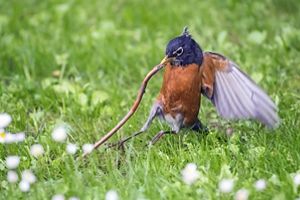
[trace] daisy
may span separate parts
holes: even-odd
[[[118,197],[118,193],[114,190],[110,190],[106,193],[105,198],[105,200],[118,200],[119,198]]]
[[[66,148],[66,150],[68,154],[73,154],[71,155],[75,154],[78,148],[76,144],[69,143]]]
[[[31,170],[24,170],[21,175],[22,176],[22,180],[23,180],[31,184],[35,182],[36,182],[36,177]]]
[[[0,128],[0,143],[4,143],[5,142],[6,134],[4,130],[5,129]]]
[[[14,169],[18,167],[20,161],[20,157],[18,156],[8,156],[6,159],[6,165],[8,169]]]
[[[23,142],[25,139],[25,133],[23,132],[18,133],[14,134],[14,142]]]
[[[65,200],[65,198],[63,194],[58,194],[54,195],[51,199],[52,200]]]
[[[59,126],[55,128],[52,133],[52,137],[54,141],[63,143],[66,140],[67,136],[67,131],[65,127],[63,126]]]
[[[14,171],[10,170],[9,172],[8,170],[7,177],[7,181],[10,183],[16,183],[18,180],[18,174]]]
[[[300,174],[299,173],[295,175],[293,180],[295,185],[298,186],[300,185]]]
[[[10,115],[6,113],[0,113],[0,127],[1,129],[5,128],[11,123],[12,119]]]
[[[192,184],[199,179],[200,175],[199,171],[197,171],[197,167],[195,163],[188,163],[185,167],[181,172],[183,181],[187,184],[190,185]]]
[[[21,142],[25,140],[25,133],[18,133],[14,134],[10,133],[5,133],[4,129],[0,129],[0,143],[5,143],[9,144],[14,143]]]
[[[246,189],[242,189],[238,190],[235,196],[235,200],[247,200],[249,195],[249,191]]]
[[[82,147],[84,153],[91,153],[94,148],[94,145],[92,144],[84,144]]]
[[[4,142],[8,144],[10,144],[15,142],[15,139],[14,134],[8,133],[6,133]]]
[[[42,145],[40,144],[35,144],[31,146],[30,150],[30,154],[35,157],[37,158],[38,157],[44,154],[44,149]]]
[[[234,183],[233,179],[222,179],[219,183],[219,191],[223,193],[228,193],[232,191],[234,184]]]
[[[30,189],[30,183],[26,182],[28,181],[23,180],[21,182],[20,180],[19,187],[22,192],[28,192]]]
[[[264,179],[260,179],[256,181],[254,185],[257,191],[263,191],[266,187],[266,181]]]

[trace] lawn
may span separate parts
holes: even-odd
[[[239,1],[235,0],[219,1],[202,1],[194,0],[187,2],[176,0],[159,1],[91,0],[84,1],[76,0],[22,0],[0,0],[0,113],[9,113],[13,120],[5,131],[14,133],[25,132],[26,138],[22,143],[0,144],[0,199],[50,199],[56,194],[63,194],[67,200],[71,195],[83,199],[103,199],[109,190],[116,191],[120,199],[234,199],[238,190],[247,189],[250,199],[295,199],[300,197],[299,182],[294,178],[300,169],[300,3],[296,0]],[[93,143],[113,127],[129,111],[145,74],[163,58],[166,45],[170,39],[178,35],[187,24],[193,37],[203,49],[222,53],[240,65],[261,87],[265,89],[278,106],[282,124],[276,129],[271,131],[254,121],[227,121],[220,118],[211,103],[203,98],[199,116],[211,131],[207,134],[198,134],[184,129],[177,135],[168,135],[152,147],[145,146],[159,130],[168,129],[167,125],[156,120],[147,133],[126,144],[125,152],[114,149],[106,150],[102,147],[85,160],[76,160],[82,154],[82,144]],[[145,121],[162,82],[162,71],[150,81],[142,103],[137,112],[110,141],[116,141],[137,131]],[[20,156],[20,163],[16,171],[20,175],[23,170],[31,169],[37,179],[28,192],[21,192],[18,183],[8,183],[6,159],[10,155]],[[188,163],[196,163],[199,179],[190,186],[182,180],[182,171]],[[54,141],[51,136],[54,128],[62,124],[67,127],[68,137],[64,143]],[[30,154],[30,147],[34,144],[42,144],[45,153],[36,158]],[[233,180],[233,189],[225,194],[219,187],[220,180]],[[68,154],[65,147],[69,143],[74,143],[80,148],[75,155]],[[255,187],[256,181],[261,179],[267,185],[260,190]]]

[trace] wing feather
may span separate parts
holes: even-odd
[[[252,118],[260,121],[269,127],[276,127],[279,123],[280,120],[277,113],[277,107],[268,95],[248,76],[242,71],[239,68],[236,64],[220,54],[209,52],[204,52],[204,61],[202,73],[202,82],[203,88],[202,92],[209,98],[215,106],[219,114],[226,119],[247,119]],[[208,80],[204,78],[209,77],[206,73],[214,73],[214,79]]]

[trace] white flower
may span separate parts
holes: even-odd
[[[11,143],[24,141],[25,137],[25,134],[23,133],[19,133],[13,134],[9,133],[5,133],[4,129],[0,129],[0,143],[6,143],[10,144]]]
[[[83,152],[89,154],[87,153],[91,153],[94,148],[94,145],[92,144],[85,144],[82,146]]]
[[[188,163],[185,167],[181,172],[183,181],[187,184],[190,185],[194,183],[200,176],[200,174],[198,170],[197,172],[197,167],[195,163]]]
[[[58,194],[54,195],[51,199],[52,200],[65,200],[65,198],[63,194]]]
[[[14,142],[23,142],[25,139],[25,133],[21,132],[22,133],[18,133],[14,134]]]
[[[77,197],[70,197],[69,200],[79,200],[79,198]]]
[[[28,181],[23,180],[19,183],[19,187],[22,192],[28,192],[30,189],[30,183],[26,182]]]
[[[15,140],[14,135],[10,133],[6,133],[5,138],[5,143],[10,144],[14,142]]]
[[[105,200],[118,200],[119,198],[118,197],[118,193],[114,190],[110,190],[106,193],[105,198]]]
[[[249,195],[249,191],[246,189],[242,189],[238,190],[235,196],[235,200],[247,200]]]
[[[4,130],[5,129],[0,128],[0,143],[4,143],[5,141],[6,134]]]
[[[31,146],[30,150],[30,154],[35,157],[38,157],[44,154],[44,149],[42,145],[40,144],[35,144]]]
[[[6,159],[6,164],[8,169],[14,169],[18,167],[20,161],[20,157],[18,156],[8,156]]]
[[[16,183],[18,180],[18,174],[14,171],[10,170],[9,172],[8,170],[7,177],[7,181],[10,183]]]
[[[52,135],[53,140],[57,142],[61,142],[61,143],[65,141],[67,137],[67,131],[65,127],[63,126],[59,126],[57,127],[53,130]]]
[[[256,190],[259,191],[263,191],[266,187],[266,181],[264,179],[260,179],[256,181],[254,187],[255,185]]]
[[[69,143],[66,148],[67,153],[70,154],[75,154],[78,148],[76,144]]]
[[[36,182],[36,177],[31,170],[24,170],[22,173],[22,180],[23,180],[31,184],[35,182]]]
[[[219,183],[219,188],[220,192],[224,193],[228,193],[232,191],[234,184],[234,183],[233,179],[222,179]]]
[[[300,174],[299,173],[295,175],[293,181],[294,179],[294,183],[297,187],[298,186],[300,185]]]
[[[69,200],[81,200],[77,197],[73,196],[74,197],[70,197]]]
[[[0,116],[0,128],[5,128],[11,123],[12,119],[10,115],[6,113],[1,113]]]

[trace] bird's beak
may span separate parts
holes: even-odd
[[[170,58],[166,55],[162,60],[160,63],[162,65],[164,65],[171,61],[171,58]]]

